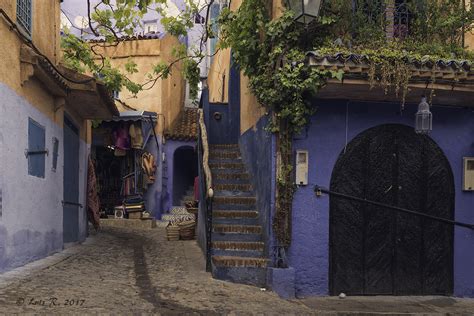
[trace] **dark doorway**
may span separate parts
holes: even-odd
[[[79,130],[65,115],[64,120],[64,155],[63,198],[63,243],[78,241],[79,235]]]
[[[352,295],[450,295],[453,291],[453,227],[447,224],[362,203],[331,196],[330,203],[330,291],[333,296],[342,292]],[[376,126],[358,135],[340,155],[333,171],[330,190],[408,209],[448,219],[454,219],[454,182],[449,162],[435,142],[427,136],[416,134],[411,127],[396,124]]]
[[[173,205],[176,206],[180,205],[181,198],[185,195],[186,191],[194,185],[194,179],[198,174],[198,167],[197,154],[193,147],[185,146],[177,149],[174,153],[173,162],[174,160],[173,177]]]

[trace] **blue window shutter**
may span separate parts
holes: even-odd
[[[45,129],[41,125],[30,118],[28,125],[28,151],[42,151],[46,150],[45,145]],[[45,176],[45,154],[33,154],[28,156],[28,174],[34,176],[44,178]]]

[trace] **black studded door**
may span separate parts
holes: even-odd
[[[451,295],[453,290],[453,226],[425,218],[338,197],[330,197],[330,293],[337,296],[341,292],[352,295]],[[454,185],[452,172],[449,163],[441,150],[433,140],[427,136],[416,134],[411,127],[393,124],[374,127],[357,136],[340,155],[333,171],[331,182],[331,190],[337,192],[421,212],[448,219],[454,219]]]

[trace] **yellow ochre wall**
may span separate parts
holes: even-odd
[[[231,52],[229,48],[224,50],[221,50],[215,55],[208,75],[209,97],[210,102],[219,102],[228,103],[228,84]],[[248,78],[241,74],[240,87],[241,92],[240,129],[242,134],[251,128],[255,126],[258,121],[266,112],[264,108],[258,103],[255,96],[250,91],[248,87]],[[268,0],[272,2],[272,17],[279,17],[283,11],[283,5],[281,0]],[[243,0],[232,0],[230,9],[234,11],[238,10]]]
[[[104,48],[97,47],[95,49],[110,58],[112,66],[119,68],[125,74],[125,65],[129,60],[133,60],[137,65],[138,72],[133,74],[127,74],[127,77],[134,82],[142,84],[148,81],[147,74],[153,74],[153,66],[162,61],[170,63],[176,59],[172,55],[173,48],[179,45],[179,41],[173,36],[167,35],[160,39],[129,40],[120,42],[117,46]],[[181,64],[177,63],[172,67],[171,74],[166,80],[158,79],[154,85],[150,83],[134,97],[130,92],[123,88],[119,95],[119,99],[131,107],[140,110],[151,111],[164,115],[167,128],[171,122],[175,120],[184,104],[184,80],[180,70]],[[157,132],[161,134],[164,128],[163,119],[159,118],[159,123],[157,126]],[[117,106],[120,111],[125,111],[130,110],[117,102]]]
[[[22,44],[25,43],[15,30],[11,30],[4,18],[0,16],[0,37],[1,41],[0,50],[0,82],[6,85],[58,125],[63,126],[63,120],[64,106],[61,106],[55,110],[55,104],[62,103],[47,91],[42,83],[33,76],[23,83],[21,82],[20,67],[20,49]],[[59,42],[60,0],[37,0],[32,2],[32,32],[31,39],[35,47],[53,63],[57,65],[59,61],[59,57],[60,47]],[[8,16],[12,21],[16,22],[16,0],[0,0],[0,7]],[[81,135],[82,139],[86,139],[86,131],[81,127]],[[73,113],[69,113],[73,118],[78,116]],[[80,125],[84,125],[82,121]]]

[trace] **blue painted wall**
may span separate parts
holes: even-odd
[[[166,160],[163,164],[163,180],[163,185],[160,198],[160,203],[162,207],[161,211],[160,216],[164,213],[168,212],[173,206],[173,189],[174,183],[173,179],[174,165],[174,159],[173,159],[175,151],[179,148],[186,147],[194,148],[196,146],[196,142],[192,141],[179,141],[169,140],[162,146],[164,147],[165,157]]]
[[[290,266],[296,269],[296,292],[298,296],[315,295],[327,295],[329,279],[329,196],[318,199],[314,196],[313,187],[317,184],[329,187],[332,172],[339,155],[346,145],[357,135],[367,129],[381,124],[396,123],[413,126],[415,113],[417,109],[417,105],[407,105],[402,115],[399,114],[399,104],[371,103],[317,100],[318,111],[312,119],[307,133],[303,133],[294,140],[294,149],[309,149],[309,185],[298,189],[295,195],[293,206],[293,218],[292,244],[289,250]],[[462,158],[466,156],[474,156],[474,109],[440,107],[434,106],[432,110],[433,114],[433,131],[431,135],[444,152],[451,165],[454,174],[456,194],[455,199],[455,220],[474,224],[474,192],[462,192]],[[474,297],[474,231],[456,227],[454,242],[454,295],[459,296],[467,296]]]
[[[209,103],[209,95],[207,90],[203,93],[205,122],[208,130],[209,144],[237,144],[240,134],[240,72],[236,64],[231,60],[232,65],[230,69],[229,86],[229,98],[228,103]]]
[[[239,139],[239,145],[243,160],[249,172],[252,186],[257,199],[257,210],[259,213],[259,219],[264,229],[264,239],[266,247],[266,254],[270,254],[271,246],[270,238],[271,234],[271,227],[272,211],[274,207],[274,202],[273,195],[275,182],[273,178],[275,171],[275,145],[274,136],[265,130],[269,120],[270,116],[264,116],[258,122],[254,128],[246,131]]]

